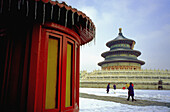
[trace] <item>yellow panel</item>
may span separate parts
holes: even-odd
[[[72,96],[71,98],[72,87],[71,86],[72,82],[71,79],[72,81],[71,77],[72,79],[71,75],[72,73],[71,72],[72,66],[71,68],[72,64],[72,45],[71,44],[67,44],[67,67],[66,71],[67,69],[66,74],[66,100],[65,107],[68,107],[72,105],[71,103],[72,99],[71,100]]]
[[[48,109],[55,109],[56,107],[56,102],[57,104],[56,97],[57,96],[58,96],[56,92],[57,80],[57,69],[58,65],[57,67],[58,57],[58,46],[59,44],[57,39],[49,38],[48,49],[48,56],[47,71],[47,75],[46,90],[46,99],[45,108]]]

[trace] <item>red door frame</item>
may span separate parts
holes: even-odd
[[[69,39],[67,38],[69,37],[64,36],[63,41],[63,52],[62,67],[62,71],[63,75],[62,80],[62,87],[60,87],[65,89],[62,89],[61,94],[61,100],[62,98],[61,103],[61,110],[73,110],[74,104],[74,99],[75,101],[74,96],[74,84],[75,68],[75,45],[74,41],[73,41]],[[72,44],[73,45],[72,58],[72,97],[71,95],[72,99],[72,106],[68,107],[65,107],[65,102],[66,98],[65,100],[66,92],[66,88],[65,90],[66,86],[66,71],[67,67],[66,69],[67,61],[67,44],[68,42]]]
[[[76,105],[74,106],[78,106],[74,108],[79,108],[79,91],[80,77],[80,46],[77,45],[76,52],[76,82],[75,80],[76,84],[75,83],[76,91],[76,97],[75,95],[76,99],[75,103]]]
[[[27,107],[27,111],[30,112],[36,112],[37,110],[37,103],[36,105],[37,99],[37,91],[38,87],[37,86],[38,82],[36,81],[38,81],[39,71],[40,53],[41,37],[42,28],[40,24],[39,26],[38,24],[33,27],[33,29],[31,47],[30,65],[29,75],[28,88]],[[40,109],[39,111],[41,111]]]
[[[58,97],[58,103],[57,107],[59,108],[53,109],[47,109],[49,110],[45,109],[45,104],[46,100],[45,102],[46,96],[46,84],[47,76],[47,72],[46,70],[46,74],[44,76],[44,90],[43,95],[44,93],[43,98],[43,108],[44,112],[54,112],[58,111],[56,112],[60,111],[60,100],[61,100],[60,98],[61,94],[60,96],[61,92],[61,88],[60,90],[61,84],[61,69],[62,55],[62,38],[64,38],[60,35],[48,32],[47,33],[47,29],[46,31],[45,29],[46,35],[47,40],[46,38],[47,42],[46,40],[47,47],[46,49],[47,53],[45,54],[48,58],[48,41],[50,37],[48,36],[51,36],[55,38],[59,39],[59,43],[60,41],[59,46],[59,58],[58,62],[59,60],[58,73],[58,83],[57,81],[58,85],[58,91],[57,89],[58,93],[58,96],[55,97]],[[47,60],[43,63],[47,63],[45,64],[47,65],[48,60]],[[47,70],[47,66],[46,69]]]
[[[60,25],[49,23],[51,24],[41,25],[35,25],[33,29],[32,40],[31,50],[30,63],[29,80],[28,91],[28,95],[27,108],[28,112],[41,112],[46,111],[45,108],[45,99],[46,85],[47,65],[48,44],[48,41],[49,35],[55,36],[57,33],[57,35],[61,35],[63,36],[62,43],[63,46],[59,46],[62,50],[60,54],[61,58],[59,62],[62,64],[59,64],[61,69],[60,74],[62,74],[62,77],[60,77],[60,84],[61,92],[59,93],[61,97],[60,102],[57,104],[61,104],[60,109],[56,110],[57,109],[47,110],[51,112],[55,110],[56,111],[75,111],[77,106],[75,108],[75,102],[77,102],[78,104],[77,105],[79,106],[79,56],[80,37],[73,31]],[[72,106],[70,107],[65,107],[65,99],[66,93],[65,95],[66,79],[66,75],[67,51],[67,42],[69,42],[73,44],[73,48],[72,71]],[[54,28],[60,30],[49,30],[47,27]],[[75,50],[77,44],[78,48],[78,51]],[[75,59],[76,54],[78,54],[77,59]],[[76,93],[76,101],[74,96]],[[76,79],[75,81],[75,77],[76,75]],[[76,80],[76,84],[75,86],[75,82]],[[43,28],[41,27],[45,27],[46,28]],[[61,32],[66,32],[64,33]]]

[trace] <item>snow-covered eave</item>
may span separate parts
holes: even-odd
[[[23,17],[29,20],[30,21],[36,21],[34,22],[43,24],[46,22],[51,22],[59,24],[68,28],[69,28],[77,33],[80,37],[81,41],[81,45],[83,45],[89,42],[95,38],[95,34],[96,30],[95,26],[91,19],[82,12],[76,9],[69,6],[64,2],[60,3],[58,1],[46,0],[15,0],[17,1],[9,0],[0,0],[1,5],[0,6],[0,15],[1,19],[3,17],[9,18],[14,21],[16,21],[12,19],[17,19],[10,16],[21,17]]]

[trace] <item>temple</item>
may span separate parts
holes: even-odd
[[[105,58],[105,60],[101,62],[98,63],[98,64],[103,70],[108,69],[113,69],[111,70],[118,69],[116,70],[121,69],[139,70],[141,69],[141,65],[144,65],[145,63],[146,62],[137,59],[137,57],[141,55],[141,52],[136,50],[133,50],[134,46],[136,42],[133,40],[127,38],[123,36],[121,27],[120,29],[119,27],[119,32],[118,36],[114,39],[106,43],[106,46],[110,48],[110,51],[107,51],[101,54],[101,56]]]
[[[135,41],[127,38],[123,36],[122,31],[120,27],[118,36],[114,39],[106,43],[106,46],[110,48],[110,50],[105,52],[100,55],[106,59],[103,61],[98,63],[99,66],[101,66],[101,70],[95,70],[91,72],[83,71],[81,71],[80,76],[80,85],[81,87],[92,88],[106,88],[107,84],[109,83],[112,85],[116,84],[116,87],[119,89],[126,87],[126,84],[133,82],[135,89],[170,89],[170,71],[166,69],[166,70],[155,70],[142,69],[141,66],[145,64],[145,62],[137,59],[137,57],[141,55],[141,52],[133,49],[135,44]]]

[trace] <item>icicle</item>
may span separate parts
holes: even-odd
[[[3,0],[1,0],[1,4],[0,13],[2,13],[3,5]]]
[[[79,14],[77,17],[77,22],[79,22]]]
[[[65,27],[67,27],[67,20],[68,10],[66,10],[66,14],[65,23]]]
[[[95,28],[93,28],[93,38],[95,35]]]
[[[74,11],[72,14],[72,25],[74,25]]]
[[[53,6],[52,4],[51,11],[51,21],[53,17]]]
[[[35,19],[36,21],[37,13],[37,1],[35,1]]]
[[[60,10],[61,10],[59,6],[58,15],[58,22],[60,19]]]
[[[26,16],[28,16],[29,10],[29,5],[28,1],[26,1],[27,11],[26,12]]]
[[[82,33],[82,27],[80,25],[80,30]]]
[[[18,10],[20,10],[21,6],[20,7],[21,3],[21,0],[18,0]]]
[[[86,35],[87,33],[87,32],[88,20],[86,22]]]
[[[95,30],[95,26],[94,29],[94,45],[96,42],[95,35],[96,31]]]
[[[89,30],[91,30],[91,21],[90,23]]]
[[[22,5],[24,5],[24,0],[22,0]]]
[[[95,32],[93,27],[93,38],[95,36]]]
[[[9,0],[9,4],[8,11],[10,11],[11,7],[11,0]]]
[[[45,4],[44,2],[43,9],[43,23],[42,21],[43,25],[45,21]]]
[[[90,21],[89,28],[89,36],[91,36],[91,23]]]

